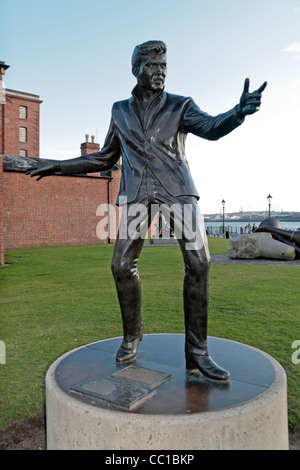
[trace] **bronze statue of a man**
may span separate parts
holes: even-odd
[[[132,208],[141,206],[145,209],[139,217],[139,234],[146,234],[154,215],[153,207],[163,207],[167,214],[173,231],[180,234],[178,242],[182,251],[185,267],[184,290],[184,308],[186,337],[185,344],[186,366],[188,370],[198,369],[206,378],[224,383],[229,380],[230,374],[215,363],[209,355],[207,343],[208,289],[209,254],[205,232],[199,216],[197,201],[199,197],[185,158],[185,140],[188,133],[210,140],[217,140],[241,125],[246,116],[259,110],[262,93],[266,86],[266,82],[255,92],[249,93],[249,82],[247,78],[239,104],[230,110],[215,117],[201,111],[192,98],[167,93],[164,89],[167,68],[166,45],[161,41],[149,41],[135,47],[132,57],[132,71],[138,82],[130,98],[113,104],[110,127],[102,149],[96,153],[39,167],[28,173],[39,178],[60,172],[66,175],[110,170],[122,156],[122,176],[118,202],[127,204],[120,224],[128,228],[136,216],[136,212]],[[143,334],[141,307],[141,289],[137,263],[144,241],[143,236],[126,232],[127,237],[117,237],[112,263],[112,272],[115,280],[122,316],[124,337],[115,360],[121,364],[130,362],[136,358],[138,346]]]

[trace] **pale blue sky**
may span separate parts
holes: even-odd
[[[230,135],[217,142],[208,142],[190,135],[187,140],[186,153],[201,198],[200,206],[203,213],[220,212],[222,199],[226,199],[226,211],[251,210],[263,210],[267,208],[267,195],[271,193],[275,210],[300,210],[299,190],[300,120],[300,0],[153,0],[149,2],[141,0],[55,0],[49,2],[36,0],[1,0],[0,58],[11,66],[5,76],[5,87],[40,95],[42,100],[40,145],[42,158],[61,159],[77,157],[86,134],[95,135],[102,146],[108,127],[112,102],[129,97],[135,81],[131,71],[131,54],[135,45],[151,39],[160,39],[166,42],[168,49],[168,74],[165,89],[172,93],[191,96],[204,111],[215,114],[228,110],[237,103],[242,92],[245,77],[250,77],[250,89],[254,90],[267,79],[268,85],[264,93],[260,112],[247,118],[245,123]]]

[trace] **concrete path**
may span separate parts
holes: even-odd
[[[218,264],[225,264],[248,265],[265,265],[276,266],[274,265],[281,266],[293,266],[300,267],[300,258],[293,261],[272,260],[270,259],[230,259],[227,254],[219,254],[217,255],[211,255],[211,263]]]

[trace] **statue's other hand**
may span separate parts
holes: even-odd
[[[240,99],[239,107],[239,111],[242,117],[252,114],[256,113],[260,109],[262,93],[265,89],[267,85],[267,82],[264,82],[258,89],[251,93],[249,93],[249,85],[250,81],[247,77],[244,84],[244,89]]]
[[[35,181],[38,181],[44,177],[52,175],[60,171],[60,164],[58,163],[50,163],[52,164],[47,164],[39,166],[29,169],[26,173],[26,174],[31,176],[32,177],[38,176],[37,180]]]

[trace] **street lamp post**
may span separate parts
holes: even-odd
[[[272,196],[269,194],[267,198],[269,205],[269,219],[271,215],[271,206]]]
[[[225,233],[225,203],[226,203],[224,199],[222,200],[223,212],[223,236]]]

